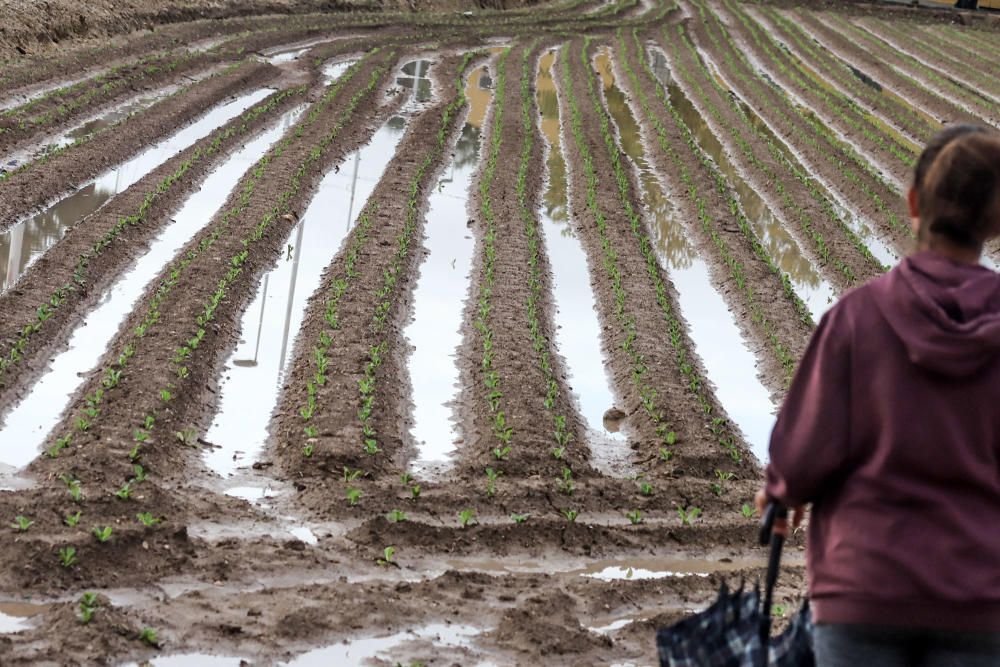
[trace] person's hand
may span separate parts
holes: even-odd
[[[794,530],[799,528],[805,515],[805,506],[802,505],[789,508],[792,515],[792,519],[791,523]],[[769,499],[764,488],[760,488],[755,497],[755,504],[758,514],[763,515],[766,509]]]

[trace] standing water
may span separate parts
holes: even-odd
[[[443,468],[460,433],[452,412],[458,389],[459,375],[457,351],[462,342],[463,305],[469,289],[469,280],[475,244],[468,226],[470,189],[479,160],[482,126],[492,98],[486,67],[481,67],[470,73],[465,93],[470,103],[469,114],[456,145],[453,158],[440,179],[437,188],[430,196],[424,242],[428,251],[421,266],[414,299],[414,319],[403,332],[414,349],[408,360],[408,370],[413,388],[414,424],[410,432],[419,450],[413,468],[422,474]]]
[[[561,131],[557,91],[551,74],[556,52],[550,50],[540,58],[536,81],[537,103],[541,113],[540,127],[548,143],[547,160],[548,179],[540,214],[546,250],[552,273],[556,331],[556,347],[566,361],[568,385],[572,387],[590,434],[592,453],[597,461],[606,461],[610,464],[627,459],[628,451],[622,451],[625,438],[612,423],[604,424],[604,414],[615,405],[615,398],[601,346],[602,335],[589,275],[586,255],[568,217],[567,172],[561,146]],[[594,447],[600,441],[618,446]]]
[[[262,280],[256,296],[243,315],[239,343],[227,361],[225,374],[220,384],[218,411],[204,439],[217,447],[205,453],[205,461],[209,468],[223,477],[233,475],[239,467],[254,462],[266,443],[268,423],[277,401],[297,333],[300,329],[309,297],[320,287],[323,271],[337,253],[350,230],[355,217],[373,191],[393,156],[407,124],[402,117],[395,116],[375,133],[371,142],[326,174],[301,220],[292,230],[286,242],[284,254]]]
[[[71,397],[100,359],[105,350],[93,342],[111,340],[150,282],[154,280],[175,255],[221,208],[227,196],[243,174],[279,139],[296,114],[302,112],[301,108],[285,115],[283,122],[263,133],[234,154],[206,179],[200,190],[191,195],[169,224],[152,243],[149,250],[135,265],[103,294],[98,304],[72,333],[67,348],[53,359],[47,371],[5,418],[0,429],[0,480],[37,457],[44,439],[56,423]]]
[[[603,48],[595,59],[595,69],[601,77],[607,107],[618,130],[620,145],[638,170],[647,222],[661,262],[667,267],[670,278],[677,292],[680,311],[687,323],[696,353],[701,360],[718,399],[727,413],[742,431],[755,456],[762,462],[767,460],[767,445],[774,420],[775,407],[770,398],[770,393],[758,377],[755,359],[725,301],[713,282],[707,265],[690,242],[686,231],[676,218],[673,207],[658,177],[646,161],[640,129],[627,98],[616,84],[609,51]]]
[[[75,192],[63,198],[40,213],[21,221],[0,234],[0,294],[9,289],[32,263],[63,237],[67,230],[98,209],[113,196],[129,187],[177,153],[185,149],[271,94],[272,90],[264,88],[241,96],[227,103],[215,107],[199,120],[93,180]]]

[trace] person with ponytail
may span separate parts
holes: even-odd
[[[771,437],[765,485],[756,499],[760,508],[772,499],[793,509],[793,525],[802,520],[804,506],[812,504],[807,537],[807,564],[817,666],[822,667],[1000,666],[1000,275],[980,263],[985,245],[1000,234],[1000,136],[995,130],[963,125],[947,128],[930,141],[917,163],[907,200],[916,238],[916,250],[887,273],[847,293],[823,316],[799,365]]]

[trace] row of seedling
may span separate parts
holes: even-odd
[[[797,59],[784,52],[766,32],[759,30],[755,23],[740,9],[726,0],[726,5],[751,35],[754,41],[765,53],[773,64],[801,90],[819,97],[830,113],[838,117],[854,132],[859,133],[898,160],[904,168],[911,168],[916,163],[916,156],[912,148],[899,143],[894,137],[886,135],[882,126],[868,114],[861,114],[844,100],[844,96],[833,94],[824,87],[814,82]]]
[[[480,369],[487,394],[487,404],[491,420],[491,429],[494,438],[492,452],[497,461],[506,459],[512,448],[513,430],[503,406],[502,376],[495,366],[494,332],[490,316],[492,306],[491,302],[495,285],[495,266],[497,254],[497,228],[493,202],[490,190],[495,176],[502,142],[502,123],[506,101],[507,59],[511,50],[507,49],[500,57],[497,64],[498,74],[494,94],[493,124],[485,167],[479,185],[481,208],[485,229],[482,242],[483,265],[479,287],[474,326],[481,336],[483,348]]]
[[[886,95],[864,83],[841,61],[811,40],[802,27],[788,20],[781,12],[769,8],[763,12],[778,27],[791,38],[796,47],[807,56],[809,62],[819,65],[828,76],[853,94],[884,114],[893,124],[909,133],[922,143],[928,141],[936,130],[912,107]],[[858,104],[853,100],[848,100],[853,104]]]
[[[573,437],[566,415],[556,411],[559,394],[559,384],[551,359],[549,341],[542,331],[540,312],[545,290],[540,251],[541,239],[537,217],[529,202],[527,187],[527,178],[534,146],[536,129],[533,118],[534,107],[531,88],[531,56],[534,50],[534,44],[523,51],[521,93],[522,148],[516,184],[519,211],[528,243],[529,254],[527,280],[529,290],[525,305],[533,349],[537,356],[539,366],[545,379],[546,387],[543,404],[553,423],[553,442],[552,456],[558,460],[562,459]]]
[[[189,170],[197,164],[218,154],[235,138],[245,134],[257,119],[281,109],[290,98],[305,94],[306,88],[295,88],[277,92],[245,113],[241,124],[217,131],[203,142],[175,171],[159,182],[153,190],[146,195],[141,205],[133,214],[120,218],[92,247],[80,254],[71,281],[60,286],[51,293],[46,301],[37,307],[35,318],[21,327],[20,334],[7,350],[0,353],[0,385],[5,373],[15,364],[21,360],[31,340],[71,294],[85,285],[89,279],[89,263],[100,256],[130,227],[142,225],[147,219],[151,207],[172,188],[183,179]]]
[[[650,84],[684,140],[689,151],[697,157],[712,179],[718,193],[725,198],[743,236],[753,249],[755,254],[781,282],[784,293],[791,300],[800,319],[807,324],[812,321],[807,309],[791,288],[790,279],[779,268],[756,237],[722,173],[700,147],[691,131],[670,101],[669,96],[651,70],[637,33],[633,32],[633,45],[635,54],[646,75],[645,81],[641,81],[631,65],[623,33],[619,32],[619,44],[623,56],[621,64],[632,85],[645,116],[655,129],[658,144],[676,167],[679,177],[696,207],[698,220],[703,231],[711,240],[748,304],[752,323],[762,331],[789,382],[797,361],[783,342],[758,301],[743,265],[736,257],[725,238],[716,230],[716,222],[709,213],[707,203],[700,193],[697,184],[678,151],[671,143],[667,129],[652,109],[645,87]],[[735,440],[723,419],[716,417],[711,420],[711,430],[720,443],[736,458]],[[700,401],[706,413],[711,413],[711,407],[703,397]],[[693,373],[686,361],[681,372]]]
[[[235,217],[248,208],[255,184],[264,176],[267,165],[289,145],[291,138],[287,136],[282,145],[263,157],[251,171],[252,178],[244,187],[240,194],[240,202],[225,214],[222,219],[200,243],[196,248],[189,251],[171,267],[168,278],[161,283],[148,306],[142,321],[136,328],[130,341],[126,344],[118,358],[104,369],[102,383],[104,388],[87,397],[87,406],[75,422],[76,431],[87,431],[99,413],[98,406],[108,393],[118,386],[136,349],[152,327],[160,320],[160,305],[178,282],[185,269],[198,257],[214,244]],[[130,466],[138,463],[142,456],[142,448],[151,438],[157,412],[155,408],[147,412],[133,430],[133,446],[128,455]],[[176,386],[171,383],[159,390],[158,397],[163,404],[175,399]],[[329,104],[346,81],[343,77],[316,106],[322,108]],[[58,456],[59,450],[69,445],[72,434],[68,434],[56,441],[55,450],[49,449],[49,456]],[[189,445],[194,434],[187,432],[179,432],[176,438]],[[175,368],[179,380],[185,379],[189,373],[186,365]],[[199,322],[199,330],[204,329],[205,322]],[[344,74],[353,76],[356,69]],[[318,114],[310,117],[314,121]]]
[[[751,89],[756,104],[768,109],[775,118],[784,118],[794,113],[811,131],[807,131],[797,122],[783,124],[782,128],[790,129],[797,140],[810,147],[829,164],[831,168],[842,174],[866,196],[884,216],[890,227],[898,233],[913,237],[911,226],[900,219],[893,204],[873,189],[872,180],[887,193],[897,194],[894,189],[863,159],[847,144],[835,137],[830,129],[797,105],[790,104],[785,97],[780,97],[781,105],[776,107],[767,91],[762,88],[764,82],[741,50],[733,48],[731,38],[715,13],[706,14],[705,6],[699,0],[695,0],[710,40],[715,48],[714,53],[722,54],[731,72]]]
[[[838,215],[829,199],[821,193],[812,178],[790,162],[781,149],[774,144],[773,140],[750,121],[734,98],[724,90],[699,57],[682,26],[678,26],[679,40],[666,40],[673,48],[676,66],[682,77],[695,90],[718,124],[724,127],[734,139],[743,154],[765,177],[779,195],[786,208],[795,213],[803,229],[813,240],[820,257],[825,261],[831,262],[843,275],[848,285],[856,284],[858,278],[853,269],[832,253],[821,231],[815,227],[809,212],[794,200],[784,183],[786,175],[798,180],[807,190],[818,207],[824,212],[827,219],[843,233],[866,262],[880,272],[887,269],[873,255],[865,243]],[[681,42],[687,46],[690,55],[701,68],[702,78],[710,82],[722,98],[727,100],[746,132],[750,133],[758,142],[767,147],[773,160],[783,168],[784,174],[779,176],[766,164],[758,160],[751,147],[739,130],[726,120],[712,102],[701,83],[687,69],[678,51]]]
[[[359,394],[360,404],[358,416],[362,429],[362,447],[367,454],[374,455],[381,451],[374,418],[378,387],[378,372],[390,348],[389,338],[384,336],[386,323],[398,293],[399,280],[407,262],[419,223],[420,205],[427,175],[441,157],[447,146],[453,120],[466,103],[463,84],[465,72],[470,62],[478,56],[479,52],[470,52],[465,55],[459,67],[456,79],[456,96],[442,111],[441,121],[434,144],[419,165],[408,187],[408,195],[403,226],[396,238],[396,250],[389,268],[384,270],[382,285],[378,293],[370,329],[379,342],[370,346],[363,377],[359,381]]]
[[[614,299],[614,316],[624,335],[621,346],[631,364],[631,379],[646,414],[652,422],[660,444],[660,455],[663,460],[671,460],[678,437],[671,427],[666,414],[658,403],[656,390],[648,384],[646,377],[649,369],[635,345],[638,333],[634,315],[626,313],[627,294],[624,285],[625,277],[618,263],[618,254],[614,249],[608,235],[606,215],[599,206],[597,185],[600,181],[583,129],[583,116],[576,99],[571,80],[568,44],[564,44],[561,50],[563,88],[570,114],[570,129],[583,164],[586,187],[586,204],[594,218],[601,240],[603,255],[602,265],[611,283]],[[671,312],[670,332],[672,345],[678,350],[683,344],[682,328]],[[654,267],[653,271],[658,300],[669,308],[666,289]],[[602,116],[601,129],[603,135],[614,144],[607,121]],[[589,71],[586,54],[589,41],[584,44],[581,57],[585,71]],[[632,224],[632,218],[638,221],[630,201],[624,203]],[[641,242],[645,255],[652,252],[652,245],[647,238]],[[620,164],[615,176],[621,183]],[[620,155],[616,146],[613,151],[614,156]]]

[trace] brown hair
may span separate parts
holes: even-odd
[[[990,237],[1000,234],[1000,136],[993,132],[981,131],[961,134],[945,144],[931,162],[917,188],[918,206],[922,227],[961,246],[978,247]]]
[[[919,192],[922,186],[929,168],[943,148],[952,141],[961,136],[972,133],[983,133],[988,131],[984,126],[965,123],[950,124],[939,131],[929,140],[920,155],[914,169],[913,182],[913,187]]]

